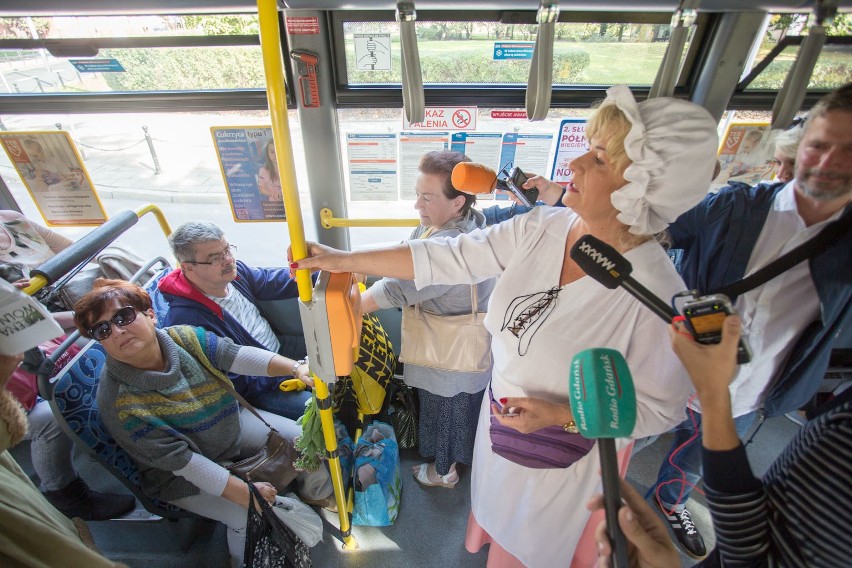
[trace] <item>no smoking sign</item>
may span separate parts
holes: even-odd
[[[403,115],[403,130],[462,130],[469,131],[476,130],[476,125],[477,107],[427,107],[425,110],[425,119],[421,122],[409,123]]]

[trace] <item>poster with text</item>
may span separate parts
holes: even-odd
[[[89,226],[98,225],[106,221],[107,217],[102,204],[94,189],[92,182],[74,143],[67,131],[38,131],[34,132],[0,132],[0,142],[11,160],[45,221],[50,226]]]
[[[484,165],[496,171],[500,170],[500,157],[502,146],[503,133],[467,132],[454,132],[451,136],[451,150],[466,154],[472,162]],[[476,195],[478,201],[495,199],[494,193]]]
[[[281,185],[271,127],[267,126],[230,126],[228,127],[210,127],[233,217],[235,222],[270,221],[286,221]]]
[[[566,119],[561,122],[559,132],[559,139],[551,172],[550,179],[564,187],[571,177],[572,171],[569,167],[570,162],[587,151],[587,145],[584,133],[585,129],[586,119]]]
[[[750,185],[754,185],[765,179],[771,179],[773,175],[772,159],[774,152],[774,146],[770,138],[769,123],[738,123],[734,122],[730,124],[725,135],[722,139],[718,155],[719,163],[721,168],[719,174],[713,181],[714,186],[724,185],[733,181],[738,181]]]
[[[399,167],[400,177],[400,199],[407,200],[413,200],[417,198],[415,189],[416,181],[420,174],[418,166],[423,155],[431,151],[443,151],[448,149],[448,132],[401,132],[399,141],[400,153]]]
[[[518,167],[531,178],[533,174],[546,175],[553,138],[553,134],[525,134],[512,132],[503,134],[500,162],[500,167],[509,170],[514,167]],[[497,199],[508,199],[508,196],[498,192]]]
[[[397,175],[397,135],[392,133],[384,134],[350,134],[346,136],[350,187],[350,200],[355,201],[394,201],[398,199]]]

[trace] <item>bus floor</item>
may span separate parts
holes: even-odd
[[[415,450],[403,450],[401,457],[403,492],[402,506],[396,523],[390,527],[354,527],[353,532],[359,545],[357,550],[343,552],[338,530],[339,522],[336,514],[320,511],[326,525],[324,540],[311,550],[314,567],[424,568],[436,566],[482,568],[486,564],[487,549],[471,555],[463,546],[470,499],[469,470],[460,470],[463,479],[453,490],[420,487],[410,474],[411,466],[421,461]],[[210,533],[198,538],[187,552],[182,551],[181,543],[189,528],[189,520],[148,522],[118,520],[88,523],[104,556],[136,568],[155,565],[159,568],[182,567],[224,568],[228,567],[224,526],[217,524]],[[755,473],[761,475],[800,428],[783,416],[768,419],[747,449]],[[658,468],[670,445],[670,435],[665,435],[632,457],[627,479],[643,494],[655,480]],[[92,459],[78,451],[76,461],[79,471],[93,489],[123,493],[124,487]],[[704,536],[709,550],[714,544],[709,515],[702,495],[694,491],[688,506]],[[34,477],[29,455],[29,444],[25,442],[13,449],[12,453],[28,474]],[[681,552],[683,567],[693,566],[696,561]]]

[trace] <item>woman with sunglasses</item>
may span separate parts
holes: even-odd
[[[140,287],[124,281],[97,279],[94,289],[75,304],[75,324],[81,333],[100,342],[107,355],[97,394],[101,417],[108,430],[135,461],[140,471],[142,488],[148,496],[169,502],[181,508],[224,523],[228,526],[227,537],[232,566],[242,566],[249,490],[245,483],[229,473],[224,466],[257,453],[265,442],[269,429],[234,399],[221,380],[205,369],[198,357],[178,345],[166,330],[157,330],[149,295]],[[292,374],[295,361],[255,347],[240,346],[197,327],[179,326],[191,331],[203,347],[203,354],[216,369],[253,375],[280,376]],[[322,467],[314,473],[300,472],[297,478],[299,492],[306,500],[321,501],[331,498],[332,488],[328,471]],[[257,410],[270,425],[292,441],[302,430],[291,419]],[[254,483],[269,502],[275,500],[276,490],[270,483]]]
[[[637,103],[626,86],[614,86],[586,127],[588,151],[570,162],[573,175],[562,201],[566,208],[539,207],[503,223],[451,239],[414,240],[385,250],[348,253],[313,244],[308,257],[292,264],[291,268],[315,268],[376,274],[414,280],[417,285],[472,283],[499,276],[484,323],[491,334],[494,363],[491,384],[495,405],[484,399],[479,418],[472,472],[472,514],[469,520],[466,547],[473,552],[490,542],[489,566],[592,566],[597,560],[592,528],[580,543],[590,515],[583,505],[600,487],[597,447],[566,468],[532,469],[492,452],[489,428],[492,412],[517,415],[498,417],[501,423],[527,433],[553,424],[577,432],[568,401],[569,362],[578,351],[603,346],[621,351],[631,369],[637,397],[637,416],[633,439],[664,432],[682,420],[690,386],[684,370],[666,345],[667,325],[622,288],[610,290],[587,276],[568,254],[580,237],[589,233],[616,248],[633,266],[632,277],[666,300],[685,286],[655,235],[703,198],[710,183],[717,145],[716,123],[705,109],[691,103],[664,97]],[[629,442],[619,440],[622,471],[626,470]]]

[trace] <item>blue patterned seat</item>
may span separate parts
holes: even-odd
[[[157,287],[160,280],[174,269],[170,267],[165,267],[143,286],[145,290],[151,298],[152,303],[152,307],[155,313],[157,321],[157,326],[160,327],[162,322],[169,307],[168,303]]]
[[[99,343],[92,339],[80,352],[51,382],[40,380],[40,390],[43,397],[48,400],[55,415],[61,417],[60,423],[73,440],[79,443],[93,457],[124,483],[149,512],[166,518],[192,517],[196,516],[166,502],[148,498],[141,490],[139,471],[130,457],[116,442],[101,422],[97,402],[97,391],[99,379],[106,355]]]

